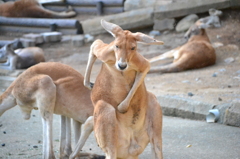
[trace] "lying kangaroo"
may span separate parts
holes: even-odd
[[[13,50],[12,44],[13,46],[15,42],[7,44],[5,46],[0,49],[0,61],[7,61],[4,63],[0,63],[0,68],[5,69],[11,70],[20,69],[25,69],[36,64],[41,62],[45,62],[44,52],[41,48],[37,47],[29,47],[21,49]]]
[[[151,143],[153,159],[162,159],[162,113],[161,108],[157,101],[156,97],[151,93],[147,91],[144,83],[144,79],[150,67],[149,61],[137,52],[137,42],[141,42],[151,44],[163,44],[163,42],[154,39],[142,33],[132,33],[127,30],[122,30],[122,28],[115,24],[102,20],[101,23],[104,29],[111,33],[115,38],[115,40],[109,44],[104,43],[100,40],[96,40],[91,46],[84,81],[86,87],[90,88],[90,73],[95,60],[98,59],[103,62],[102,67],[92,90],[91,97],[94,107],[94,117],[87,123],[94,125],[94,133],[100,148],[106,153],[106,159],[114,159],[118,158],[125,159],[137,159],[139,155],[143,152],[148,143]],[[71,157],[72,159],[78,154],[84,141],[83,136],[82,135]],[[87,134],[84,132],[86,138],[92,131],[88,130]]]
[[[47,62],[35,65],[23,72],[9,87],[0,97],[0,116],[9,109],[17,105],[21,108],[24,119],[29,119],[31,115],[31,111],[34,109],[39,109],[42,118],[43,130],[43,159],[51,159],[55,158],[53,150],[52,128],[53,113],[61,115],[61,127],[60,150],[60,158],[68,158],[71,153],[71,137],[70,118],[74,119],[75,141],[79,141],[81,125],[86,121],[88,117],[93,115],[93,106],[90,97],[90,90],[83,86],[83,76],[72,68],[64,64],[53,62]],[[86,153],[80,155],[91,158],[100,157],[100,156]],[[84,126],[81,128],[85,129],[85,127]]]
[[[209,9],[209,14],[210,16],[199,19],[199,23],[200,22],[205,25],[207,25],[204,27],[221,27],[221,25],[220,18],[218,18],[222,15],[222,11],[218,10],[211,8],[213,9]]]
[[[188,40],[185,44],[181,46],[162,54],[153,58],[149,60],[151,64],[152,63],[170,58],[174,58],[173,63],[161,66],[159,66],[151,67],[149,73],[160,72],[158,73],[163,73],[178,72],[190,69],[194,69],[201,68],[215,64],[216,58],[215,50],[211,44],[209,39],[205,30],[206,24],[198,20],[186,33],[185,36]]]
[[[69,7],[67,11],[61,12],[56,12],[43,8],[42,5],[35,0],[17,0],[19,1],[11,2],[7,2],[3,4],[0,4],[0,16],[11,17],[23,17],[42,18],[67,18],[74,17],[76,14],[76,12],[71,9],[73,8]]]

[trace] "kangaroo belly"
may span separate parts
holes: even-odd
[[[137,156],[141,154],[142,153],[149,142],[149,139],[147,134],[146,131],[142,131],[144,130],[137,132],[133,131],[133,129],[126,127],[121,127],[121,124],[119,127],[119,134],[118,153],[118,157],[121,158],[125,158],[129,156]]]

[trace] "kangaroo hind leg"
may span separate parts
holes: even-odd
[[[153,94],[150,94],[149,96],[150,100],[148,101],[150,101],[148,105],[149,105],[147,112],[147,117],[148,123],[147,127],[150,143],[151,147],[152,159],[161,159],[163,158],[162,151],[162,112],[161,108]]]
[[[101,100],[96,103],[94,111],[94,130],[97,141],[102,150],[104,151],[106,155],[106,159],[113,159],[117,158],[117,144],[118,132],[117,123],[116,112],[115,108],[111,105],[102,100]]]

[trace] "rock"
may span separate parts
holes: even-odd
[[[191,92],[189,92],[188,95],[188,96],[192,97],[190,96],[194,96],[195,95]]]
[[[33,39],[21,38],[20,39],[20,40],[24,48],[25,46],[25,48],[28,47],[32,47],[36,45],[34,40]]]
[[[211,76],[213,77],[217,77],[217,73],[215,73]]]
[[[72,36],[72,45],[76,47],[80,47],[84,45],[85,41],[84,43],[84,36],[82,35],[74,35],[76,36]]]
[[[215,48],[219,48],[218,47],[224,46],[223,43],[217,42],[215,42],[211,45]]]
[[[62,33],[60,32],[46,32],[41,34],[43,37],[45,42],[57,42],[61,41],[62,37]]]
[[[176,31],[179,32],[183,32],[188,30],[199,18],[196,14],[192,14],[190,15],[189,15],[185,17],[179,21],[176,27]]]
[[[236,126],[240,127],[240,102],[233,102],[230,107],[226,110],[224,118],[224,122],[223,123],[227,125]]]
[[[162,35],[161,34],[160,32],[156,30],[151,30],[153,31],[150,31],[149,35],[153,37],[158,36]]]
[[[43,36],[41,34],[37,34],[29,33],[31,34],[27,34],[23,35],[23,38],[30,39],[34,41],[36,45],[37,44],[40,44],[44,42]]]
[[[93,42],[94,40],[94,36],[93,36],[89,34],[85,34],[84,36],[85,40],[85,43]]]
[[[166,19],[160,20],[156,19],[155,18],[154,23],[153,29],[156,30],[161,31],[168,30],[172,30],[174,29],[175,19]]]
[[[228,64],[234,62],[234,58],[232,57],[228,57],[230,58],[227,58],[223,61],[226,61],[224,62]]]

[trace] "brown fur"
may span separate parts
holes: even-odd
[[[23,17],[42,18],[68,18],[72,17],[76,15],[76,12],[75,12],[71,10],[64,12],[55,12],[44,8],[35,0],[17,0],[19,1],[11,2],[7,2],[3,4],[0,4],[0,16],[11,17]]]
[[[75,140],[77,141],[80,136],[80,127],[87,119],[87,118],[93,114],[93,106],[90,97],[90,90],[83,86],[83,76],[69,66],[60,63],[51,62],[41,63],[28,69],[20,75],[0,97],[0,116],[9,109],[17,105],[20,107],[24,117],[24,119],[29,119],[31,115],[31,110],[36,109],[40,110],[43,123],[43,158],[48,159],[56,158],[54,156],[52,140],[52,123],[53,113],[58,114],[62,116],[61,136],[60,145],[60,158],[68,157],[71,153],[71,138],[70,117],[75,121]],[[89,153],[84,155],[89,156]],[[86,125],[82,128],[85,129]]]
[[[15,52],[18,56],[18,58],[16,68],[18,69],[22,69],[27,68],[34,65],[39,63],[41,62],[45,62],[44,52],[41,48],[37,47],[27,47],[27,48],[15,50]],[[32,58],[32,62],[31,60]]]
[[[164,44],[142,33],[132,33],[126,30],[122,30],[119,26],[102,20],[102,26],[115,37],[115,40],[109,44],[105,44],[100,40],[96,40],[92,45],[89,55],[89,59],[85,76],[84,83],[89,88],[90,73],[94,62],[97,58],[103,62],[101,71],[97,77],[96,82],[92,90],[91,96],[94,106],[94,128],[95,136],[100,148],[106,153],[106,159],[137,159],[139,155],[143,152],[148,143],[151,143],[152,151],[152,158],[157,159],[162,159],[162,115],[161,108],[153,94],[147,91],[144,83],[144,79],[150,67],[149,61],[137,52],[137,41],[138,41],[150,44]],[[77,147],[71,156],[73,158],[82,147]]]
[[[150,60],[151,63],[169,58],[174,58],[173,63],[164,66],[160,66],[152,67],[149,72],[150,73],[158,72],[163,73],[178,72],[191,69],[196,69],[206,67],[212,65],[214,65],[216,60],[216,56],[214,48],[212,46],[205,30],[199,22],[198,20],[186,33],[185,36],[189,39],[187,43],[177,48],[162,54],[151,59]]]

